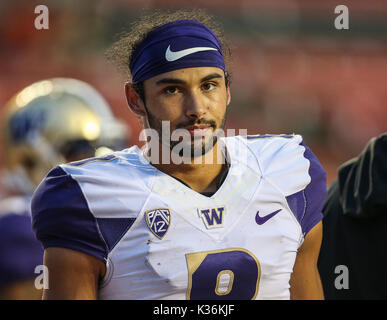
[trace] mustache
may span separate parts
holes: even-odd
[[[207,125],[214,128],[216,127],[216,123],[214,120],[200,119],[196,120],[194,119],[183,123],[178,124],[176,127],[177,129],[182,128],[189,127],[187,126],[202,125]]]

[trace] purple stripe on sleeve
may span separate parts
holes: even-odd
[[[135,218],[96,218],[101,232],[107,244],[110,252],[119,241],[125,234],[130,228],[135,220]]]
[[[299,222],[301,222],[305,214],[306,208],[306,201],[305,199],[304,190],[302,190],[294,194],[287,196],[286,199],[290,208],[295,216]]]
[[[326,174],[319,161],[309,148],[302,141],[301,145],[305,147],[304,157],[309,160],[310,164],[308,173],[311,178],[310,182],[305,189],[301,191],[286,197],[289,206],[299,222],[301,226],[304,236],[319,222],[323,219],[322,210],[327,195],[326,180]]]
[[[32,225],[37,237],[42,243],[44,248],[51,247],[62,247],[71,249],[89,254],[105,262],[108,253],[108,249],[106,244],[99,232],[96,220],[90,211],[85,198],[81,189],[77,182],[60,167],[55,167],[47,176],[39,186],[34,194],[31,207],[32,211]]]

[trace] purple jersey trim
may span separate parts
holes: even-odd
[[[107,244],[109,251],[113,249],[118,242],[125,234],[130,228],[136,219],[134,218],[113,218],[115,219],[107,218],[97,218],[97,221],[102,234]]]
[[[36,266],[43,264],[43,250],[42,246],[36,238],[31,227],[31,218],[29,214],[17,214],[4,215],[0,219],[0,286],[17,281],[20,281],[29,279],[33,279],[37,276],[34,272]]]
[[[309,160],[310,164],[308,173],[311,178],[310,182],[305,189],[286,197],[286,199],[290,208],[300,224],[304,236],[319,222],[323,219],[322,209],[327,196],[326,179],[326,174],[319,161],[309,148],[302,141],[301,145],[305,147],[304,157]]]

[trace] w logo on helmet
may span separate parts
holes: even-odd
[[[168,209],[154,209],[156,210],[152,210],[145,213],[145,220],[149,228],[155,236],[161,239],[163,238],[168,230],[170,223],[170,213]]]
[[[30,109],[24,108],[15,113],[10,120],[9,128],[11,136],[15,143],[26,143],[27,139],[32,139],[39,135],[46,125],[47,117],[45,110],[36,108],[37,109]]]
[[[207,229],[222,227],[223,227],[223,219],[224,207],[217,207],[219,208],[215,208],[203,209],[199,210],[199,215],[202,219]]]

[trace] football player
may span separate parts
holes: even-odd
[[[202,12],[179,12],[158,14],[141,19],[130,33],[116,44],[111,51],[113,57],[120,57],[131,73],[125,91],[129,107],[140,120],[144,128],[153,134],[143,150],[136,146],[109,155],[58,166],[49,173],[35,193],[32,205],[34,230],[45,247],[45,264],[50,272],[50,288],[44,291],[44,299],[290,299],[323,299],[323,293],[316,265],[321,241],[321,210],[326,195],[325,172],[300,135],[266,135],[222,137],[219,133],[223,127],[231,97],[228,64],[228,49],[217,26]]]
[[[2,185],[7,193],[0,201],[0,299],[30,299],[41,298],[42,290],[37,290],[44,285],[39,278],[35,287],[35,278],[42,276],[43,248],[31,229],[30,203],[32,194],[37,185],[52,168],[62,163],[93,156],[97,153],[104,154],[112,148],[123,148],[126,144],[127,135],[126,127],[113,116],[109,106],[99,93],[89,85],[79,80],[67,78],[53,78],[33,83],[16,94],[5,106],[2,128],[2,153],[5,169],[1,174]]]

